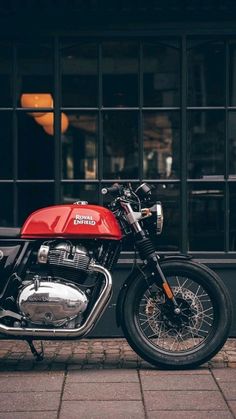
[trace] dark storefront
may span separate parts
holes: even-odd
[[[221,275],[231,292],[232,298],[236,302],[236,6],[234,1],[213,0],[199,1],[101,1],[15,1],[1,2],[0,57],[0,226],[20,226],[28,214],[37,208],[63,202],[70,203],[80,199],[103,204],[100,188],[120,179],[135,184],[144,180],[156,186],[157,198],[163,202],[165,213],[164,231],[157,243],[158,251],[172,253],[189,253],[209,264]],[[116,291],[131,268],[134,255],[127,244],[114,276]],[[114,318],[114,306],[112,302],[103,321],[97,329],[97,334],[118,334]],[[39,98],[31,106],[27,101],[33,94]],[[231,334],[236,336],[236,311]],[[43,123],[42,117],[49,121],[48,125]]]

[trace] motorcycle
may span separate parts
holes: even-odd
[[[189,257],[182,255],[159,257],[153,239],[153,234],[161,234],[163,226],[163,212],[161,203],[152,201],[152,188],[143,182],[135,191],[130,185],[115,184],[100,191],[112,198],[108,207],[90,205],[85,201],[42,208],[31,214],[26,220],[22,228],[0,228],[0,339],[25,339],[29,344],[32,352],[38,361],[43,358],[43,351],[37,351],[32,340],[81,339],[91,331],[108,305],[112,294],[112,271],[120,255],[121,245],[128,237],[142,262],[136,263],[120,290],[116,306],[117,325],[122,327],[123,333],[129,344],[140,357],[159,368],[178,369],[193,368],[209,360],[221,349],[229,334],[232,312],[231,302],[227,291],[221,279],[208,267],[194,261]]]

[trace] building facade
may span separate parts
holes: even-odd
[[[159,251],[170,254],[187,253],[209,265],[220,274],[230,291],[232,300],[236,301],[236,7],[233,1],[195,1],[185,2],[174,0],[144,2],[140,1],[112,2],[94,0],[65,2],[41,1],[10,1],[0,5],[0,145],[0,226],[20,226],[29,213],[38,208],[58,203],[71,203],[80,199],[105,205],[99,189],[116,181],[138,184],[144,181],[155,186],[157,199],[163,202],[165,217],[164,229],[156,244]],[[134,258],[131,247],[126,243],[114,277],[116,293],[131,268]],[[120,335],[114,320],[115,298],[103,320],[94,333],[100,335]],[[231,334],[236,336],[236,309]]]

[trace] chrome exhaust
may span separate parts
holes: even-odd
[[[94,306],[83,325],[75,329],[65,329],[59,328],[55,329],[43,328],[34,328],[12,327],[7,326],[0,323],[0,332],[6,335],[27,337],[54,338],[64,338],[68,337],[72,338],[81,337],[85,335],[90,331],[101,316],[103,312],[107,306],[111,297],[112,291],[112,279],[111,275],[107,269],[99,265],[93,264],[92,267],[93,271],[104,274],[105,280],[105,285],[99,297]]]

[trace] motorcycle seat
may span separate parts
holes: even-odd
[[[20,237],[20,233],[21,229],[19,228],[0,227],[0,238],[18,238]]]

